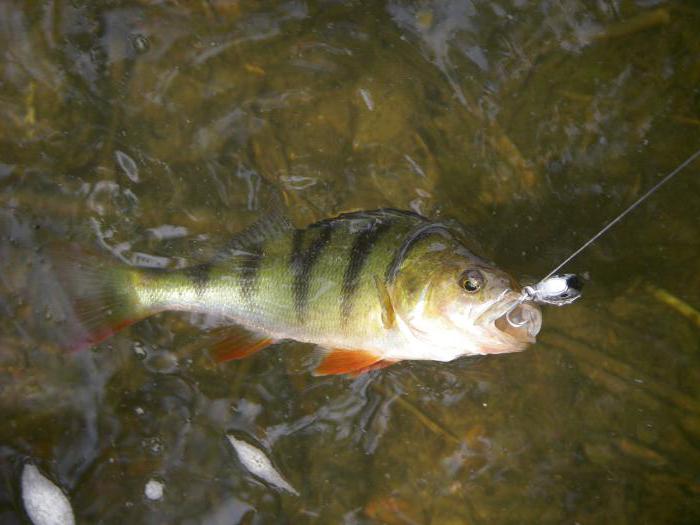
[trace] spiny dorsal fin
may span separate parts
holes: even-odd
[[[216,258],[218,260],[225,259],[233,255],[258,255],[258,247],[264,241],[288,234],[295,229],[292,223],[288,217],[284,212],[284,205],[280,198],[273,198],[262,213],[261,217],[252,224],[232,237],[222,251]]]
[[[231,247],[236,248],[244,249],[252,245],[256,245],[262,241],[268,239],[273,238],[279,235],[283,235],[294,229],[291,223],[284,213],[279,210],[277,210],[262,217],[234,237],[230,242]]]

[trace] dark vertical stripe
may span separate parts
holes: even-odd
[[[292,290],[293,298],[292,300],[297,317],[301,319],[301,315],[299,305],[300,286],[299,277],[301,275],[302,271],[304,256],[304,239],[306,230],[297,229],[294,232],[292,239],[291,253],[289,259],[289,269],[292,276]]]
[[[297,229],[293,233],[290,257],[288,262],[290,271],[294,277],[300,273],[303,259],[303,245],[305,233],[305,230]]]
[[[263,254],[262,247],[256,246],[250,255],[241,256],[237,263],[240,265],[238,269],[239,282],[243,298],[249,303],[254,302],[258,287],[260,271],[263,259]]]
[[[401,266],[406,259],[413,248],[419,241],[433,235],[438,234],[445,238],[450,239],[451,235],[444,225],[436,223],[428,223],[419,226],[408,233],[407,237],[395,252],[385,274],[385,284],[392,284],[396,278]]]
[[[306,250],[303,250],[303,234],[298,234],[295,232],[292,245],[292,255],[290,259],[290,266],[294,276],[293,289],[295,310],[299,320],[303,320],[308,306],[310,280],[311,280],[313,268],[330,241],[335,222],[327,222],[306,231],[311,231],[318,230],[318,233]]]
[[[355,296],[359,286],[361,274],[367,260],[378,240],[383,234],[387,232],[391,225],[390,219],[376,220],[370,224],[367,229],[358,234],[352,246],[350,252],[348,265],[344,274],[341,292],[341,320],[344,324],[348,321],[354,304]]]
[[[184,272],[187,277],[190,281],[194,289],[197,298],[201,299],[204,295],[208,286],[210,278],[210,274],[212,267],[211,263],[203,263],[185,269]]]

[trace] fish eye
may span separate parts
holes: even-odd
[[[482,273],[477,270],[468,270],[461,275],[459,283],[461,288],[465,290],[468,293],[475,293],[480,290],[483,286],[485,280]]]

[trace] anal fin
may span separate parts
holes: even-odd
[[[262,350],[275,342],[275,340],[264,335],[254,333],[237,326],[226,326],[215,330],[210,336],[211,343],[207,344],[211,357],[218,363],[234,360],[239,360],[250,356]]]
[[[337,349],[331,349],[324,357],[314,372],[315,376],[361,373],[376,364],[383,361],[381,357],[371,352],[363,350]]]

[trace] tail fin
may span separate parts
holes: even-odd
[[[76,322],[76,333],[72,334],[68,344],[72,350],[81,350],[97,345],[117,332],[157,312],[157,310],[139,300],[138,287],[143,270],[129,266],[114,260],[71,245],[67,247],[50,246],[49,251],[51,264],[67,298],[70,306],[67,316]]]

